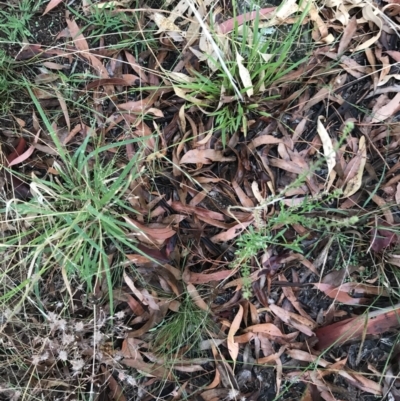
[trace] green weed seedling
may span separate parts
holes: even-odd
[[[258,264],[257,255],[262,251],[271,247],[303,254],[303,249],[302,242],[306,237],[297,236],[290,242],[287,241],[285,234],[292,224],[298,224],[307,229],[319,232],[321,239],[328,235],[332,235],[339,240],[342,236],[340,234],[340,229],[352,227],[358,222],[359,218],[356,216],[339,218],[327,217],[316,212],[324,210],[323,202],[329,202],[336,198],[340,195],[340,191],[336,191],[327,195],[322,200],[321,196],[314,198],[307,198],[299,205],[287,207],[282,201],[279,205],[279,211],[262,224],[257,224],[258,227],[250,226],[248,230],[240,236],[236,243],[237,248],[236,253],[237,258],[232,265],[233,268],[240,266],[240,271],[244,279],[243,295],[247,298],[251,295],[251,283],[250,276],[252,267],[254,263]],[[259,213],[257,213],[256,221],[260,220]]]

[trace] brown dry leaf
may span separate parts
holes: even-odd
[[[173,85],[173,88],[176,95],[181,98],[188,101],[188,102],[201,106],[207,105],[208,101],[207,100],[199,99],[188,94],[186,94],[192,91],[182,89],[175,85]]]
[[[86,85],[85,89],[87,90],[91,90],[106,85],[111,85],[130,86],[135,84],[138,79],[140,78],[132,74],[123,74],[123,78],[101,78],[93,81]]]
[[[138,338],[142,336],[150,330],[156,326],[161,323],[161,322],[164,318],[164,314],[160,311],[154,310],[152,310],[150,314],[149,318],[145,324],[143,326],[136,330],[130,331],[128,335],[128,338]]]
[[[192,272],[187,269],[186,268],[184,275],[183,274],[183,279],[185,283],[201,284],[206,284],[215,281],[220,282],[218,281],[224,280],[234,273],[233,272],[232,270],[222,270],[218,272],[212,273],[206,274],[208,273],[200,273]]]
[[[387,54],[395,60],[395,61],[400,62],[400,52],[398,51],[392,51],[388,50],[384,52]]]
[[[357,266],[349,266],[338,270],[334,270],[325,275],[321,280],[322,283],[325,283],[330,285],[336,288],[342,284],[348,276],[352,274],[356,271],[357,271],[359,267]],[[333,240],[331,240],[326,244],[330,246],[328,247],[324,247],[324,252],[327,257],[327,253],[325,253],[325,248],[329,249],[332,244]]]
[[[141,303],[145,304],[145,298],[141,292],[137,289],[132,279],[128,276],[126,272],[124,270],[123,275],[124,279],[126,283],[135,296],[138,298]]]
[[[192,21],[189,25],[188,29],[186,31],[186,46],[190,47],[191,46],[199,39],[200,31],[200,24],[196,21]]]
[[[159,243],[163,244],[165,240],[172,237],[176,232],[171,228],[167,226],[161,227],[156,227],[146,226],[126,216],[124,216],[125,221],[131,225],[135,230],[138,233],[136,234],[138,238],[144,237]]]
[[[327,348],[334,344],[339,345],[353,339],[361,338],[362,335],[367,334],[382,334],[387,331],[398,328],[400,324],[399,318],[400,308],[400,303],[391,307],[385,308],[374,311],[366,315],[359,316],[341,321],[324,327],[318,328],[315,333],[319,341],[317,345],[318,349],[322,350]]]
[[[288,311],[276,305],[272,304],[268,306],[272,312],[283,321],[287,324],[295,328],[305,334],[309,336],[314,336],[313,330],[316,326],[316,323],[304,317]]]
[[[38,84],[42,84],[51,83],[56,81],[60,78],[58,74],[52,73],[43,73],[35,76],[35,84],[40,85]]]
[[[201,371],[205,371],[205,369],[200,365],[192,364],[194,363],[189,361],[190,364],[191,362],[191,366],[180,365],[177,363],[173,365],[173,369],[179,371],[183,372],[190,373]]]
[[[70,120],[67,103],[66,102],[60,91],[58,89],[54,88],[56,94],[62,110],[67,127],[69,132],[71,131],[71,127]]]
[[[158,117],[162,117],[164,116],[162,111],[156,108],[150,106],[155,102],[156,98],[151,96],[150,97],[137,101],[131,101],[121,104],[117,104],[116,107],[121,110],[125,110],[134,113],[138,113],[146,115],[148,112]]]
[[[376,111],[372,120],[372,124],[373,123],[384,121],[389,118],[393,116],[394,114],[400,110],[400,93],[397,93],[395,97]]]
[[[384,222],[379,224],[379,228],[374,228],[371,232],[371,239],[370,248],[375,252],[380,253],[385,249],[395,244],[398,240],[398,236],[389,223]],[[390,211],[386,211],[391,215]],[[383,228],[388,226],[388,229]],[[395,265],[399,265],[396,262]]]
[[[321,283],[314,283],[314,287],[325,293],[329,297],[337,301],[347,305],[358,305],[358,304],[362,305],[368,303],[368,299],[364,298],[354,298],[350,296],[346,290],[342,290],[340,286],[336,288],[329,284]]]
[[[362,182],[362,178],[367,158],[367,152],[365,136],[361,136],[359,143],[359,148],[356,157],[359,162],[357,172],[355,176],[349,179],[347,183],[343,193],[343,197],[345,198],[349,197],[353,195],[361,188]]]
[[[235,367],[236,361],[239,351],[239,344],[235,342],[234,337],[234,336],[240,327],[243,317],[243,308],[240,304],[239,306],[239,310],[231,324],[228,334],[227,339],[227,347],[230,355],[234,363],[233,367]]]
[[[347,380],[351,384],[357,388],[361,389],[361,390],[378,396],[382,396],[382,388],[381,384],[369,379],[362,374],[358,374],[349,370],[348,368],[344,370],[340,370],[339,374]]]
[[[369,72],[369,68],[358,63],[353,59],[349,57],[345,56],[341,56],[340,60],[341,64],[340,64],[348,73],[356,78],[360,78]]]
[[[383,23],[380,17],[379,17],[375,14],[380,11],[379,10],[371,4],[367,4],[363,5],[362,10],[363,17],[366,21],[370,21],[374,23],[379,29],[379,30],[378,34],[372,37],[368,40],[362,44],[357,47],[354,51],[357,52],[369,48],[373,44],[378,41],[381,35],[383,27]]]
[[[274,144],[284,143],[284,139],[277,138],[271,135],[261,135],[252,140],[248,145],[248,149],[252,151],[258,146]]]
[[[217,368],[215,371],[215,376],[213,380],[208,386],[204,387],[205,390],[213,389],[220,385],[221,379],[221,377],[219,372]]]
[[[386,220],[389,225],[390,226],[394,224],[394,218],[390,209],[386,201],[378,195],[374,194],[371,199],[381,208]],[[371,195],[372,195],[369,191],[367,192]]]
[[[292,358],[299,361],[307,362],[311,363],[315,363],[320,366],[325,367],[329,366],[330,363],[325,360],[319,356],[317,356],[313,355],[308,352],[296,349],[288,349],[284,352]]]
[[[156,259],[144,256],[145,255],[137,254],[126,254],[125,256],[133,263],[138,266],[144,267],[148,267],[150,268],[159,265],[158,261],[159,262],[169,262],[167,261],[169,260],[164,257],[161,259]],[[154,250],[154,252],[159,252],[161,257],[161,252],[158,250]]]
[[[271,166],[276,167],[289,172],[291,173],[300,174],[304,173],[304,170],[299,166],[293,162],[276,158],[277,159],[271,158],[269,162]]]
[[[30,147],[25,151],[24,150],[26,147],[26,141],[22,138],[21,138],[15,151],[7,156],[7,166],[10,167],[21,163],[26,160],[31,156],[35,149],[35,145],[37,144],[41,130],[40,127],[37,133],[34,138],[34,140]]]
[[[319,14],[319,10],[314,3],[312,3],[309,11],[309,15],[311,19],[314,23],[314,28],[312,34],[313,39],[318,42],[322,41],[326,43],[332,43],[334,39],[333,35],[329,33],[327,25],[325,21],[321,18]]]
[[[143,82],[145,83],[149,83],[149,81],[147,77],[143,67],[139,64],[137,62],[133,55],[127,51],[124,51],[124,53],[129,64],[132,68],[138,75]]]
[[[166,72],[166,74],[168,77],[169,78],[175,82],[180,83],[192,83],[196,81],[196,79],[186,74],[178,72],[173,72],[175,71],[171,72]]]
[[[311,321],[313,321],[306,311],[303,309],[300,303],[297,299],[293,291],[293,289],[287,286],[282,286],[282,290],[287,299],[290,301],[293,306],[300,314],[302,316],[306,318]],[[287,282],[287,281],[286,277],[282,274],[279,275],[279,280],[283,282]]]
[[[209,311],[209,307],[208,306],[201,297],[200,295],[193,284],[189,283],[188,283],[186,287],[187,290],[194,303],[201,309],[205,311]]]
[[[226,242],[231,240],[235,238],[240,235],[243,231],[248,226],[253,222],[253,217],[251,220],[246,222],[242,222],[236,225],[225,231],[215,235],[215,236],[211,237],[211,241],[215,243],[222,242]]]
[[[75,21],[67,18],[68,19],[66,19],[69,31],[71,35],[73,41],[77,49],[81,52],[84,57],[88,57],[90,51],[88,43],[82,33]]]
[[[171,207],[176,211],[180,213],[194,214],[199,217],[203,217],[216,220],[222,221],[226,220],[223,214],[199,207],[189,206],[191,205],[185,205],[180,202],[176,201],[172,201],[174,202],[171,202]]]
[[[140,372],[146,376],[151,377],[156,377],[160,379],[167,380],[173,380],[173,378],[169,367],[159,365],[155,363],[151,364],[152,363],[146,363],[137,359],[125,358],[120,362],[125,365],[136,369]]]
[[[276,9],[276,7],[270,7],[268,8],[264,8],[257,11],[250,12],[237,16],[226,21],[218,25],[218,29],[221,33],[225,34],[233,30],[237,24],[237,26],[241,26],[244,22],[248,22],[253,20],[258,17],[260,20],[264,19],[268,19],[272,17],[273,13]]]
[[[225,157],[222,151],[211,149],[192,149],[185,153],[180,160],[179,164],[210,164],[213,162],[232,162],[237,159],[233,156],[229,157]]]
[[[112,400],[119,401],[127,401],[127,400],[123,392],[123,390],[121,386],[117,381],[111,374],[104,365],[101,365],[101,370],[103,373],[105,377],[105,381],[108,385],[109,389],[111,390],[109,396]]]
[[[281,259],[281,263],[287,263],[294,260],[297,260],[311,271],[318,276],[320,275],[313,263],[311,262],[302,255],[297,253],[294,253],[287,257],[285,257],[282,261]]]
[[[276,8],[267,21],[259,23],[259,27],[271,27],[277,25],[281,25],[287,22],[288,18],[293,14],[297,12],[301,9],[297,4],[296,0],[287,0],[281,3],[279,7]],[[260,10],[260,14],[261,12],[263,10]]]
[[[396,188],[395,199],[397,204],[400,205],[400,183],[398,183]]]
[[[55,91],[46,90],[38,87],[33,87],[32,90],[36,98],[40,100],[51,99],[55,98],[56,96],[57,95],[53,92]]]
[[[103,64],[97,57],[90,53],[89,45],[82,33],[76,22],[67,18],[66,21],[73,41],[80,54],[88,60],[92,66],[97,72],[101,78],[106,79],[110,78],[106,68]],[[112,86],[106,85],[104,88],[107,94],[111,95],[114,91]]]
[[[278,352],[271,354],[262,358],[258,358],[257,361],[258,364],[269,364],[274,362],[277,363],[277,360],[280,359],[280,358],[285,350],[286,350],[286,346],[281,346]]]
[[[36,147],[31,145],[27,150],[18,156],[8,163],[8,167],[10,167],[21,163],[28,159],[31,156],[35,149],[35,148]]]
[[[276,339],[274,338],[280,337],[284,339],[288,338],[288,335],[283,334],[280,329],[273,324],[271,323],[262,323],[254,325],[247,327],[244,331],[249,333],[247,334],[256,333],[262,333],[266,335],[271,339]]]
[[[142,316],[145,312],[145,311],[140,303],[133,297],[129,294],[126,293],[119,290],[114,290],[113,293],[114,300],[122,302],[126,302],[129,306],[134,314],[137,316]]]
[[[53,9],[63,1],[64,0],[50,0],[50,1],[46,7],[46,8],[42,15],[44,15],[51,11]]]
[[[341,284],[341,288],[343,291],[347,291],[357,296],[360,295],[371,295],[388,297],[390,296],[388,290],[384,287],[380,286],[376,286],[368,284],[353,282],[347,282]]]
[[[229,395],[232,390],[228,388],[220,388],[218,389],[213,389],[207,390],[201,393],[200,394],[202,400],[207,401],[212,401],[227,400],[229,399]]]
[[[144,343],[144,341],[134,338],[125,338],[122,344],[121,350],[121,354],[126,358],[143,360],[142,356],[139,351],[140,346]]]
[[[354,38],[354,34],[356,33],[358,25],[357,22],[355,15],[353,18],[351,18],[348,24],[345,28],[339,44],[338,50],[338,54],[340,55],[346,51],[349,45]]]
[[[380,69],[380,73],[378,81],[382,82],[387,79],[386,78],[390,72],[391,66],[390,59],[389,61],[389,56],[383,56],[382,53],[382,49],[380,48],[376,48],[375,51],[376,57],[380,60],[382,64],[382,68]],[[376,90],[376,86],[374,89]]]
[[[232,186],[238,196],[239,199],[243,207],[252,208],[255,206],[253,202],[246,194],[241,188],[238,184],[236,180],[232,180]]]

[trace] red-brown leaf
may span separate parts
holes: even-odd
[[[45,10],[42,15],[44,15],[51,11],[53,9],[60,4],[63,0],[51,0],[48,4]]]

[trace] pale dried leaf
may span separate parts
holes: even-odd
[[[323,117],[319,116],[317,124],[317,131],[321,139],[323,146],[324,153],[326,160],[328,168],[328,175],[330,176],[332,171],[336,164],[336,155],[333,146],[332,141],[329,135],[321,121]]]
[[[203,105],[207,104],[207,102],[205,100],[199,99],[187,94],[188,91],[183,90],[183,89],[178,87],[174,85],[173,88],[177,96],[192,103],[200,106]]]
[[[236,56],[237,66],[238,64],[239,73],[244,89],[246,90],[247,96],[251,97],[254,93],[254,90],[249,71],[243,64],[244,58],[237,52]]]
[[[366,4],[362,9],[363,16],[365,20],[373,22],[374,24],[378,26],[379,30],[378,34],[372,37],[368,40],[362,44],[357,47],[354,51],[357,52],[368,48],[373,44],[378,41],[381,35],[383,27],[383,23],[381,19],[376,15],[376,10],[378,9],[374,7],[370,4]]]
[[[232,323],[228,333],[227,340],[227,347],[230,355],[233,361],[235,367],[237,357],[239,352],[239,344],[235,342],[234,337],[239,328],[243,318],[243,312],[244,312],[243,308],[240,304],[239,309]]]
[[[178,26],[174,24],[174,22],[170,20],[172,19],[167,18],[162,14],[158,12],[155,12],[152,16],[159,29],[158,33],[163,32],[164,32],[174,40],[177,41],[182,41],[185,34]]]
[[[358,157],[361,159],[359,165],[356,175],[348,181],[343,194],[343,197],[349,197],[353,195],[361,188],[363,175],[367,157],[367,153],[365,136],[361,136],[359,143],[359,149],[356,157]]]
[[[217,161],[220,162],[232,162],[237,159],[233,156],[228,157],[224,156],[222,151],[211,149],[192,149],[185,153],[178,164],[198,164],[196,163],[205,164],[210,164]]]
[[[194,303],[201,309],[205,311],[209,311],[209,307],[208,306],[201,297],[194,285],[190,283],[188,283],[186,287],[187,290]]]
[[[384,121],[392,116],[398,111],[400,110],[400,93],[397,93],[396,96],[387,103],[377,110],[373,117],[372,122],[373,123]]]
[[[288,325],[292,326],[298,330],[309,336],[313,336],[313,330],[316,326],[316,323],[304,317],[288,311],[276,305],[272,304],[269,307],[272,312]]]
[[[67,24],[74,43],[77,49],[81,52],[83,56],[87,56],[89,52],[89,46],[85,38],[81,32],[77,24],[74,20],[67,19]]]

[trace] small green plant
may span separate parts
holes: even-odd
[[[137,52],[145,50],[145,46],[156,47],[157,44],[154,38],[154,32],[144,29],[139,29],[136,25],[136,16],[128,13],[118,12],[117,7],[110,2],[110,7],[101,7],[94,2],[92,2],[90,15],[84,15],[73,7],[70,7],[69,10],[75,17],[77,23],[80,28],[81,32],[90,43],[96,46],[101,38],[105,39],[108,48],[121,48],[126,49],[132,47]],[[136,7],[132,3],[131,8]]]
[[[191,71],[193,77],[187,82],[183,82],[176,84],[186,95],[186,100],[194,99],[194,103],[202,107],[210,115],[215,117],[215,129],[221,131],[221,139],[225,147],[229,135],[241,129],[245,136],[247,131],[247,116],[252,115],[264,115],[262,104],[273,98],[264,94],[276,81],[284,76],[306,60],[307,56],[295,59],[291,55],[302,34],[302,21],[306,15],[305,10],[294,24],[284,33],[276,29],[272,35],[264,35],[258,15],[252,23],[246,23],[241,26],[235,26],[232,32],[225,36],[214,36],[215,43],[224,54],[223,61],[212,55],[208,55],[208,64],[213,66],[208,77],[202,72]],[[244,87],[243,78],[243,68],[247,71],[252,87]],[[242,83],[240,90],[241,99],[238,98],[237,86]],[[227,102],[223,99],[233,99]]]
[[[38,280],[45,272],[55,268],[61,270],[65,279],[75,278],[77,282],[83,280],[88,291],[92,290],[94,284],[101,278],[105,278],[108,286],[112,287],[112,278],[109,254],[109,248],[123,253],[126,249],[142,253],[135,247],[135,241],[127,237],[127,232],[131,232],[133,228],[124,220],[124,216],[134,217],[136,211],[131,208],[125,194],[132,180],[139,177],[141,173],[137,168],[142,156],[142,138],[128,140],[101,146],[99,141],[88,135],[74,151],[70,152],[61,144],[46,115],[29,87],[27,87],[52,138],[59,155],[53,166],[58,174],[42,178],[34,176],[30,186],[33,198],[27,201],[13,199],[7,202],[0,211],[7,225],[13,229],[4,237],[0,249],[2,251],[8,250],[8,264],[14,267],[21,266],[20,271],[26,271],[27,275],[18,289],[34,284],[33,276]],[[126,163],[116,155],[108,152],[111,148],[120,149],[128,144],[137,144],[137,153]],[[13,291],[2,296],[8,298],[16,292]],[[95,150],[89,150],[90,142]]]
[[[12,98],[11,94],[15,92],[16,89],[19,89],[17,80],[13,76],[13,67],[11,58],[7,56],[4,50],[0,49],[0,95],[2,99],[0,109],[0,115],[3,115],[8,112],[11,104]]]
[[[7,224],[18,228],[4,239],[1,248],[15,251],[10,257],[18,253],[26,255],[18,263],[28,266],[28,277],[35,273],[40,276],[49,269],[54,268],[63,270],[68,278],[75,278],[78,282],[83,279],[89,292],[93,289],[94,282],[104,274],[111,289],[112,283],[111,268],[108,255],[110,247],[120,250],[127,249],[135,249],[135,243],[126,238],[126,233],[129,227],[123,220],[122,215],[133,215],[137,212],[131,208],[124,198],[131,179],[138,177],[139,172],[135,170],[140,155],[139,151],[128,164],[117,168],[115,156],[110,160],[102,159],[103,154],[111,145],[90,152],[86,151],[90,139],[89,135],[71,156],[65,152],[61,162],[53,164],[59,175],[45,179],[34,177],[30,188],[34,196],[30,201],[11,200],[0,212],[4,214]],[[124,142],[113,146],[123,146]]]
[[[7,41],[7,43],[14,43],[27,42],[27,38],[31,37],[31,34],[28,28],[28,24],[31,19],[40,6],[40,1],[30,0],[22,0],[18,6],[18,7],[9,6],[8,8],[0,10],[0,37],[4,37]]]
[[[336,234],[343,228],[353,227],[359,220],[357,216],[340,218],[322,215],[317,211],[324,211],[322,201],[328,202],[338,196],[338,191],[327,195],[325,199],[315,198],[305,198],[301,204],[290,207],[281,202],[279,206],[279,211],[266,222],[260,224],[260,216],[258,210],[254,210],[257,227],[251,226],[236,242],[236,258],[232,265],[234,268],[239,267],[244,280],[243,293],[247,299],[251,294],[251,286],[250,277],[252,266],[252,261],[258,263],[257,256],[261,251],[272,247],[280,249],[293,251],[299,253],[303,253],[303,249],[302,242],[306,237],[297,236],[289,243],[285,235],[292,224],[298,224],[307,229],[310,229],[321,233],[321,239],[328,233]]]
[[[184,350],[183,354],[198,352],[199,342],[209,337],[209,332],[212,331],[212,323],[209,312],[201,309],[196,305],[188,293],[182,295],[182,302],[178,311],[165,318],[158,326],[153,329],[155,333],[155,339],[154,341],[156,352],[163,356],[168,355],[176,355],[179,351]]]

